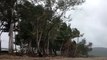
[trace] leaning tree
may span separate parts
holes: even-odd
[[[19,4],[18,7],[18,12],[20,16],[20,20],[21,20],[19,24],[20,28],[20,30],[18,34],[20,35],[22,32],[20,31],[24,31],[23,34],[21,36],[24,40],[28,41],[29,46],[31,46],[31,42],[34,41],[35,41],[38,52],[38,54],[42,52],[39,51],[41,50],[40,47],[41,49],[41,42],[46,44],[44,45],[42,45],[42,47],[44,46],[48,53],[49,49],[50,44],[51,45],[50,43],[53,43],[50,41],[54,41],[50,39],[56,39],[56,37],[58,29],[60,30],[61,26],[60,23],[63,23],[59,21],[61,21],[66,17],[65,14],[72,6],[78,5],[84,2],[83,0],[34,0],[28,1],[26,0],[22,2],[22,4]],[[26,35],[33,38],[35,39],[31,39],[27,37],[27,40],[26,39],[26,37],[22,37],[25,35],[24,32],[27,33],[25,32],[25,31],[29,32],[30,31],[32,32],[27,35],[27,34]],[[53,36],[55,37],[50,36],[52,35],[53,32],[54,34]],[[23,27],[25,25],[27,26],[25,27]],[[29,25],[28,28],[27,25],[28,25]],[[31,26],[30,29],[29,26],[30,26]],[[26,29],[27,28],[29,29]]]

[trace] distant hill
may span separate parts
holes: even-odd
[[[102,56],[107,57],[107,48],[100,47],[97,47],[93,48],[93,49],[90,53],[89,51],[89,55],[98,56]]]

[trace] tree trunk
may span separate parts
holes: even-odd
[[[41,53],[40,47],[40,44],[43,32],[41,31],[39,35],[39,29],[37,27],[37,37],[36,42],[37,40],[36,44],[37,42],[37,52],[40,58],[41,57],[44,55]]]
[[[49,55],[49,39],[46,40],[48,40],[47,43],[47,55]]]
[[[40,46],[40,42],[38,42],[37,45],[37,52],[39,57],[42,57],[44,55],[41,53]]]
[[[1,25],[0,26],[0,32],[1,30],[0,35],[0,54],[1,52],[1,44],[2,40],[1,42],[1,36],[3,31],[2,28],[3,30],[2,24],[5,22],[0,21]]]
[[[62,56],[62,50],[64,43],[63,41],[60,48],[60,53]]]
[[[43,57],[42,56],[40,49],[40,41],[37,41],[37,52],[39,57]]]
[[[21,55],[25,54],[24,53],[24,47],[23,40],[21,40],[20,48],[21,52]]]
[[[2,32],[1,30],[0,37],[0,54],[1,52],[1,36]]]
[[[79,37],[77,37],[77,43],[76,48],[74,52],[74,56],[78,55],[77,52],[78,49]]]
[[[15,52],[17,52],[17,48],[15,43]]]
[[[1,36],[2,32],[1,30],[0,37],[0,55],[1,53],[1,41],[2,43]]]
[[[0,55],[1,53],[1,34],[0,36]]]
[[[29,41],[28,46],[28,54],[31,55],[32,55],[32,50],[31,45],[31,41]]]
[[[9,53],[13,53],[13,25],[12,21],[10,25],[9,36]]]

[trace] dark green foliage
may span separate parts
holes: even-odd
[[[85,56],[88,56],[88,52],[92,51],[92,43],[88,43],[90,44],[86,45],[86,39],[84,39],[79,43],[77,49],[78,47],[78,53]]]
[[[16,23],[14,22],[18,21],[17,17],[18,19],[17,14],[16,10],[17,12],[16,7],[17,0],[9,0],[11,1],[5,0],[0,0],[0,18],[1,16],[0,21],[2,22],[6,22],[2,24],[5,28],[0,29],[3,30],[5,32],[9,32],[11,22],[12,23]]]
[[[57,16],[59,15],[55,15],[56,13],[56,11],[52,10],[50,6],[51,5],[47,6],[49,5],[45,6],[44,8],[42,5],[36,5],[29,3],[31,2],[25,1],[24,4],[21,4],[17,5],[18,9],[18,13],[20,17],[21,21],[19,23],[20,30],[18,31],[18,35],[16,35],[16,42],[14,42],[18,45],[22,46],[22,50],[23,49],[25,48],[21,45],[26,45],[26,43],[29,48],[27,48],[31,50],[28,52],[33,51],[31,48],[35,48],[36,49],[38,54],[41,55],[43,52],[43,55],[52,55],[54,53],[56,55],[57,55],[56,51],[61,51],[63,47],[68,41],[71,42],[72,39],[76,37],[79,37],[80,33],[79,30],[75,29],[77,28],[71,29],[70,25],[66,26],[68,25],[61,19],[61,15]],[[72,49],[73,43],[70,43],[71,44],[71,48],[70,50],[75,48],[75,45]],[[64,7],[65,6],[61,6],[59,7]],[[48,0],[48,4],[49,4],[50,4],[49,2]],[[63,8],[59,8],[61,9]]]
[[[71,7],[75,5],[78,5],[84,2],[83,0],[79,1],[80,0],[34,0],[36,1],[30,0],[32,1],[24,0],[11,0],[9,1],[5,0],[1,0],[0,3],[0,16],[2,19],[0,18],[0,23],[5,27],[1,29],[3,32],[9,32],[10,40],[9,39],[10,48],[12,48],[13,38],[13,31],[19,32],[17,33],[19,34],[15,35],[15,44],[20,46],[21,53],[28,53],[28,55],[32,55],[35,54],[35,50],[39,56],[48,55],[57,55],[56,51],[62,51],[64,46],[64,48],[68,47],[67,48],[66,50],[65,48],[64,51],[69,50],[68,53],[70,52],[69,56],[74,56],[75,53],[74,52],[76,48],[76,42],[72,41],[73,38],[80,37],[80,33],[78,29],[75,28],[71,29],[70,25],[68,25],[64,22],[63,21],[62,17],[63,17],[65,12]],[[58,10],[61,11],[61,14],[56,14],[59,12],[57,12]],[[85,46],[84,45],[80,45],[81,49]],[[42,4],[41,2],[43,2],[43,6]],[[11,26],[14,25],[13,27]],[[1,28],[1,25],[0,27]]]

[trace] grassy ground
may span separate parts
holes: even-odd
[[[95,57],[83,58],[73,58],[61,57],[45,57],[39,58],[41,57],[34,57],[22,56],[17,56],[5,55],[0,55],[0,60],[107,60],[107,57]]]

